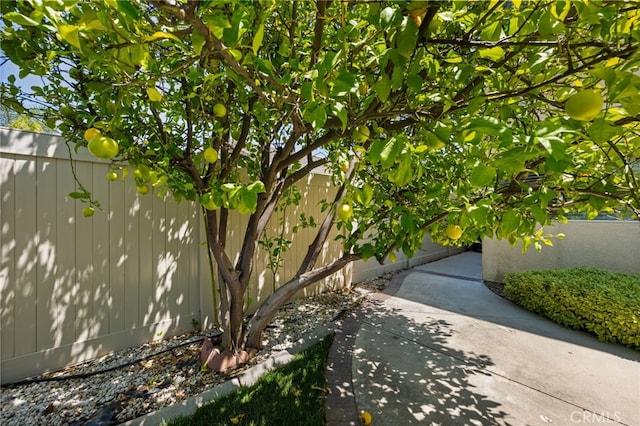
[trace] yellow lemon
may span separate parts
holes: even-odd
[[[337,213],[340,218],[343,222],[345,222],[352,216],[353,210],[352,212],[352,207],[348,204],[343,204],[338,207]]]
[[[371,414],[365,411],[363,411],[360,415],[360,421],[363,426],[368,426],[372,424],[372,418]]]
[[[86,217],[90,217],[94,215],[95,211],[93,207],[85,207],[82,211],[83,216]]]
[[[213,108],[213,112],[215,116],[220,118],[226,116],[227,112],[227,111],[226,107],[222,104],[218,103],[219,104],[215,104]]]
[[[567,100],[565,104],[565,110],[567,114],[570,117],[576,120],[583,121],[592,121],[598,114],[604,105],[604,101],[600,93],[595,90],[584,90],[574,95]]]
[[[118,173],[112,170],[106,174],[107,179],[110,181],[116,181],[118,178]]]
[[[91,154],[98,158],[106,159],[110,159],[114,157],[118,154],[119,147],[116,141],[111,138],[102,135],[98,135],[90,140],[87,146],[88,149]]]
[[[137,186],[137,191],[138,193],[143,195],[148,193],[149,191],[149,186],[145,184],[146,185],[143,185]]]
[[[214,163],[218,160],[219,156],[217,151],[213,148],[211,147],[207,147],[204,152],[204,156],[205,160],[209,163]]]
[[[367,126],[361,125],[356,128],[353,132],[353,138],[355,142],[362,143],[366,141],[369,137],[370,135],[370,131]]]
[[[100,130],[99,130],[95,128],[88,128],[84,133],[84,139],[88,142],[90,141],[97,136],[98,136],[101,134]]]
[[[463,231],[460,226],[456,225],[448,225],[445,232],[448,237],[454,240],[456,240],[460,238],[463,232]]]

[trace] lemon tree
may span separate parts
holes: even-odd
[[[639,178],[639,9],[638,3],[578,1],[490,1],[276,2],[272,0],[175,2],[153,1],[24,1],[0,2],[3,23],[0,40],[3,55],[21,70],[1,85],[3,107],[42,121],[82,149],[87,146],[98,158],[127,161],[135,171],[125,178],[133,180],[141,193],[172,196],[201,205],[216,276],[220,276],[220,319],[227,348],[261,348],[261,335],[277,311],[293,294],[337,271],[353,260],[375,258],[380,261],[398,251],[413,256],[427,234],[442,244],[466,245],[491,236],[538,247],[552,242],[537,229],[578,209],[593,218],[604,210],[637,216],[640,211]],[[255,282],[254,261],[257,250],[268,250],[274,270],[281,264],[279,256],[295,238],[293,230],[305,227],[316,236],[294,275],[281,277],[274,292],[245,324],[246,290]],[[330,173],[335,195],[323,202],[324,217],[300,217],[298,223],[281,225],[273,215],[300,201],[293,193],[296,183],[318,171]],[[237,254],[228,252],[226,234],[231,210],[246,215],[246,228],[234,230],[243,243]],[[320,262],[323,245],[335,227],[345,250],[339,258]],[[42,76],[42,84],[24,91],[18,76]],[[77,191],[73,197],[90,197],[87,191]]]

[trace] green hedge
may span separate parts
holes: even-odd
[[[640,351],[640,274],[624,274],[596,268],[570,268],[572,269],[534,270],[506,274],[504,292],[509,299],[526,309],[545,316],[560,324],[594,333],[600,341],[624,344]]]

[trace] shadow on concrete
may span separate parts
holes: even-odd
[[[462,425],[475,424],[479,425],[500,424],[507,425],[507,413],[501,409],[501,403],[493,398],[475,383],[471,378],[490,374],[486,371],[494,364],[489,356],[456,350],[448,346],[448,341],[457,332],[446,319],[431,319],[425,322],[417,322],[409,319],[397,309],[390,309],[378,301],[371,301],[365,309],[367,314],[356,339],[352,362],[354,391],[359,411],[371,412],[375,424],[416,424],[426,422],[433,424]],[[404,324],[401,330],[396,329],[397,324]]]

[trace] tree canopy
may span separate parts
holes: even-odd
[[[47,125],[82,147],[98,136],[117,143],[115,159],[125,159],[137,169],[133,176],[140,188],[152,186],[158,193],[168,189],[176,198],[198,201],[202,206],[211,250],[224,285],[221,293],[229,348],[260,348],[260,334],[277,309],[297,291],[358,259],[393,257],[394,249],[413,256],[427,234],[442,244],[470,244],[488,235],[530,245],[553,244],[538,228],[575,210],[587,211],[589,218],[611,208],[637,217],[640,212],[637,165],[640,158],[639,4],[635,2],[586,1],[272,1],[183,1],[177,0],[115,1],[35,0],[2,2],[2,51],[21,70],[20,75],[42,75],[43,84],[26,93],[11,79],[2,88],[3,103],[19,112],[28,112],[23,105],[36,105]],[[320,167],[331,174],[337,197],[326,201],[325,218],[317,218],[317,236],[295,275],[287,278],[245,326],[243,322],[243,295],[252,276],[254,256],[278,204],[296,202],[290,191],[298,181]],[[229,210],[249,215],[243,247],[236,263],[224,250]],[[330,264],[316,265],[320,251],[334,225],[343,229],[344,255]]]

